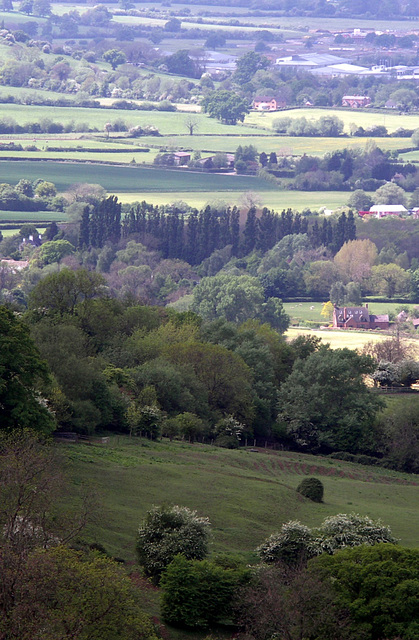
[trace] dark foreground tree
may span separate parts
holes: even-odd
[[[85,606],[92,598],[92,594],[82,594],[82,582],[79,576],[75,577],[71,587],[74,596],[65,593],[65,580],[73,580],[70,575],[64,577],[66,570],[61,563],[59,567],[53,567],[49,559],[53,557],[53,549],[71,541],[81,530],[89,518],[93,517],[93,500],[81,499],[73,491],[74,503],[80,502],[82,506],[64,510],[61,499],[68,489],[63,478],[63,461],[58,455],[55,447],[39,440],[33,432],[24,430],[0,435],[0,638],[11,640],[74,638],[95,637],[81,634],[83,623],[78,628],[71,622],[71,618],[82,621],[85,613],[92,619],[96,614],[94,602],[90,611],[82,612],[84,598]],[[67,623],[73,634],[63,632]],[[47,584],[48,596],[42,591]],[[96,576],[96,589],[101,578]],[[84,567],[81,563],[79,573],[83,573]],[[79,603],[75,603],[76,593],[80,599]],[[98,591],[96,599],[101,597]]]
[[[248,580],[249,574],[248,568],[240,567],[227,567],[221,566],[215,562],[192,560],[187,560],[183,555],[178,555],[167,568],[162,577],[160,585],[162,589],[162,613],[166,621],[176,626],[195,628],[205,628],[232,618],[231,605],[234,594],[240,584]]]
[[[418,637],[419,631],[418,611],[419,607],[419,550],[405,548],[387,544],[381,544],[370,547],[364,545],[357,548],[344,550],[332,556],[323,556],[312,561],[309,566],[323,581],[333,586],[337,594],[340,606],[349,609],[353,627],[351,637],[361,637],[366,640],[380,640],[384,638],[394,638],[413,639]]]
[[[336,605],[337,598],[330,584],[323,582],[313,573],[309,573],[302,567],[291,567],[281,564],[274,567],[262,567],[255,571],[252,581],[239,592],[236,606],[237,620],[244,629],[247,637],[257,640],[269,640],[276,637],[282,640],[342,640],[347,637],[348,617],[345,612]]]
[[[13,595],[13,607],[0,619],[0,637],[10,640],[113,640],[157,640],[152,623],[141,610],[133,585],[120,566],[108,558],[91,553],[87,555],[61,546],[51,549],[34,551],[28,557],[14,584]],[[10,567],[6,564],[2,569],[2,580],[8,580]],[[5,559],[0,550],[0,563]]]
[[[46,433],[53,430],[55,421],[53,415],[48,411],[45,399],[41,393],[49,386],[49,376],[47,366],[41,359],[38,351],[29,334],[29,330],[11,311],[4,307],[0,307],[0,430],[10,430],[18,428],[29,428]]]

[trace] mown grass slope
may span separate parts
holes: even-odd
[[[98,494],[98,521],[87,530],[85,537],[103,544],[114,555],[133,561],[136,531],[147,510],[155,504],[179,504],[187,506],[210,518],[213,532],[212,551],[240,553],[246,560],[252,560],[255,547],[287,520],[298,519],[310,526],[317,526],[326,516],[342,512],[356,512],[378,518],[391,525],[394,533],[406,546],[418,545],[419,515],[417,508],[419,481],[416,477],[380,469],[295,453],[263,450],[256,452],[245,450],[232,451],[207,445],[165,441],[154,443],[143,439],[112,436],[108,445],[61,445],[63,451],[70,461],[70,474],[75,485],[85,484]],[[325,485],[325,502],[321,504],[312,503],[298,494],[296,488],[303,477],[308,475],[320,478]]]

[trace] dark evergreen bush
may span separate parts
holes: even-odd
[[[323,501],[324,488],[322,483],[319,479],[312,477],[306,478],[301,482],[297,488],[297,491],[302,495],[306,497],[315,502],[320,503]]]

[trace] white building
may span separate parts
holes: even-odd
[[[375,205],[370,208],[370,213],[375,215],[373,217],[380,218],[390,216],[397,216],[399,217],[404,214],[407,214],[407,209],[402,205],[391,205],[385,204],[387,205]]]

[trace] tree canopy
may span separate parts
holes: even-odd
[[[202,560],[207,554],[208,547],[209,523],[208,518],[199,517],[196,512],[185,507],[175,506],[173,507],[155,507],[148,512],[144,521],[139,529],[136,548],[138,559],[146,574],[158,582],[163,571],[179,553],[187,559],[193,559]]]
[[[239,121],[243,122],[245,115],[251,111],[247,102],[236,93],[227,90],[219,89],[210,93],[203,99],[202,104],[204,112],[209,114],[210,117],[216,118],[225,124],[234,125]]]
[[[419,631],[417,616],[419,604],[419,550],[403,548],[389,544],[379,544],[374,546],[361,546],[343,551],[331,556],[322,556],[312,561],[311,569],[329,584],[333,584],[338,597],[339,604],[350,611],[353,634],[362,629],[362,637],[368,640],[380,640],[384,638],[416,638]]]
[[[291,374],[281,387],[279,394],[279,411],[278,420],[293,443],[304,450],[313,451],[321,450],[326,451],[335,450],[355,452],[362,448],[362,443],[382,402],[365,385],[363,377],[374,370],[374,360],[346,348],[333,350],[327,345],[323,345],[304,360],[296,360]]]
[[[29,428],[46,433],[53,430],[55,422],[53,415],[48,411],[46,399],[41,393],[46,391],[50,383],[49,373],[47,366],[40,356],[39,352],[30,336],[28,327],[15,317],[11,311],[4,307],[0,306],[0,395],[1,429],[6,430]]]

